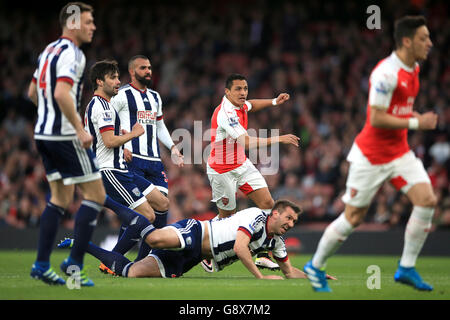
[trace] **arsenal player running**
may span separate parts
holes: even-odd
[[[324,272],[327,259],[339,248],[341,244],[363,220],[373,197],[384,182],[388,181],[398,190],[407,195],[414,207],[406,227],[403,253],[396,273],[394,277],[395,281],[410,285],[419,290],[431,291],[433,287],[423,281],[415,269],[415,263],[430,229],[435,206],[437,201],[428,176],[421,162],[409,148],[407,140],[407,130],[432,130],[436,128],[437,116],[433,111],[422,114],[413,111],[413,104],[419,90],[419,66],[418,61],[425,60],[432,46],[425,18],[421,16],[407,16],[396,21],[394,33],[396,49],[392,54],[378,63],[370,75],[369,84],[369,92],[366,124],[356,138],[347,158],[350,164],[345,193],[343,199],[346,205],[344,212],[326,228],[313,259],[305,265],[304,269],[308,276],[315,291],[331,291],[325,279]]]
[[[299,138],[291,134],[266,138],[249,136],[247,132],[248,118],[248,112],[258,111],[270,107],[275,107],[282,104],[289,99],[289,94],[282,93],[275,99],[257,99],[247,100],[248,92],[248,85],[245,77],[238,74],[231,74],[225,82],[225,94],[219,106],[215,109],[211,121],[211,150],[207,165],[207,173],[212,189],[212,201],[216,203],[219,213],[218,218],[228,217],[236,212],[236,195],[238,188],[264,212],[269,213],[274,203],[264,178],[245,154],[246,149],[266,147],[276,143],[298,145]],[[259,253],[256,260],[257,266],[262,268],[279,269],[278,265],[271,261],[266,253]],[[202,265],[206,271],[212,271],[210,264],[203,260]]]

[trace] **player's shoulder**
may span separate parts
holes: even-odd
[[[224,118],[228,119],[231,117],[236,117],[237,115],[236,109],[234,108],[233,104],[228,101],[228,100],[224,98],[221,103],[217,108],[218,112],[218,117],[220,118]]]
[[[373,83],[382,83],[389,87],[392,87],[396,85],[398,78],[398,73],[399,69],[395,62],[392,58],[392,55],[379,62],[373,70],[370,76],[370,81]]]
[[[124,94],[126,91],[131,89],[131,85],[130,84],[126,84],[122,86],[121,86],[118,91],[118,94],[116,96],[120,94]]]
[[[260,208],[255,207],[251,207],[246,209],[238,211],[236,214],[239,214],[240,217],[245,217],[249,219],[249,220],[253,220],[256,222],[258,221],[265,222],[268,216],[267,214],[263,212]]]
[[[162,101],[160,94],[155,90],[148,88],[147,87],[147,91],[152,97],[153,95],[153,97],[158,105],[160,105]]]
[[[147,91],[152,94],[154,95],[158,95],[156,96],[160,97],[160,95],[158,91],[148,88],[147,87]]]
[[[88,105],[92,110],[105,111],[109,110],[111,109],[110,104],[108,101],[96,95],[94,95],[91,99]]]
[[[114,104],[114,102],[121,101],[125,99],[126,99],[127,94],[127,90],[128,91],[132,89],[130,85],[131,84],[126,84],[122,86],[119,89],[117,94],[111,98],[111,103]]]

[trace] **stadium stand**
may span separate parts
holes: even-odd
[[[153,86],[162,96],[165,122],[170,132],[180,128],[186,129],[194,136],[194,121],[201,121],[203,132],[209,128],[212,111],[220,103],[225,77],[235,71],[249,78],[249,98],[273,97],[282,92],[290,92],[291,100],[278,109],[272,109],[249,115],[249,129],[279,128],[282,133],[293,133],[301,137],[301,148],[281,148],[278,174],[265,176],[274,199],[287,198],[299,202],[304,208],[303,224],[331,222],[344,208],[340,197],[344,189],[348,165],[345,158],[356,134],[364,124],[369,73],[379,60],[390,54],[393,48],[392,19],[408,13],[420,13],[427,17],[434,47],[427,61],[421,65],[421,88],[415,107],[418,111],[433,110],[439,114],[439,128],[432,132],[410,132],[410,146],[424,162],[439,200],[434,223],[434,228],[450,228],[450,21],[447,1],[384,1],[381,30],[368,30],[366,25],[368,1],[316,1],[305,3],[293,1],[194,1],[180,1],[141,3],[101,0],[93,2],[97,30],[93,43],[85,49],[88,69],[97,59],[114,58],[120,63],[122,84],[128,83],[127,60],[135,54],[144,54],[150,57],[153,67]],[[59,7],[43,9],[32,3],[28,10],[3,4],[0,8],[0,180],[0,227],[6,225],[21,228],[36,228],[48,194],[43,166],[34,146],[33,135],[35,108],[25,95],[36,64],[37,56],[45,44],[58,36],[59,26],[54,23]],[[216,213],[204,164],[188,165],[181,169],[172,164],[168,154],[164,153],[164,161],[169,178],[170,222],[187,217],[210,218]],[[405,225],[411,209],[408,200],[386,184],[377,195],[366,218],[367,223],[393,228]],[[118,230],[119,225],[113,213],[104,210],[99,223]],[[66,228],[73,228],[73,214],[82,200],[78,200],[68,211],[63,223]],[[84,107],[93,93],[87,82],[84,91]],[[238,209],[248,206],[248,199],[238,194]],[[196,141],[206,148],[210,141]]]

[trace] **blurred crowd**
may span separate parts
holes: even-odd
[[[421,64],[420,91],[414,107],[419,112],[433,110],[439,114],[438,129],[432,132],[410,131],[410,147],[422,160],[429,174],[439,202],[434,219],[434,228],[450,228],[450,107],[450,23],[448,5],[445,1],[387,1],[381,4],[382,30],[369,30],[366,26],[368,1],[318,1],[299,3],[292,1],[186,1],[139,3],[102,0],[92,2],[97,29],[93,43],[83,48],[87,58],[87,68],[100,59],[112,58],[120,63],[122,84],[128,83],[127,60],[135,54],[147,54],[153,66],[153,88],[162,95],[164,119],[169,131],[183,128],[194,135],[194,121],[201,121],[203,133],[210,128],[210,116],[223,97],[225,78],[231,73],[241,73],[249,79],[249,98],[272,98],[283,92],[288,92],[292,98],[282,106],[249,114],[249,129],[279,129],[281,134],[294,133],[302,139],[300,148],[281,146],[277,173],[265,176],[274,199],[288,198],[301,204],[304,210],[300,223],[327,223],[343,212],[342,197],[349,165],[345,159],[355,137],[364,125],[369,74],[378,61],[390,54],[393,49],[392,28],[393,20],[407,13],[423,14],[427,17],[434,47],[427,60]],[[47,44],[60,35],[57,19],[59,4],[52,11],[35,8],[25,11],[21,8],[0,10],[0,198],[0,225],[10,225],[20,228],[37,226],[49,192],[44,169],[32,139],[36,109],[26,97],[27,88],[36,65],[37,56]],[[162,146],[163,160],[169,180],[170,222],[189,217],[204,219],[212,218],[218,212],[211,201],[211,189],[206,175],[205,162],[178,168],[172,162],[166,149]],[[412,208],[407,198],[386,183],[376,195],[365,222],[389,228],[404,226]],[[67,228],[73,228],[73,215],[82,200],[77,192],[76,200],[65,216],[63,223]],[[105,209],[99,223],[115,228],[119,226],[114,214]],[[238,192],[238,210],[252,204]],[[84,107],[93,94],[87,82],[84,91]],[[210,142],[200,136],[195,142],[205,149]],[[192,161],[194,155],[184,150],[186,160]]]

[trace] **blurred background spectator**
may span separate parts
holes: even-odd
[[[182,128],[195,137],[194,121],[201,122],[200,138],[193,139],[190,154],[185,150],[185,158],[193,160],[199,150],[204,153],[209,141],[210,116],[223,95],[225,77],[231,73],[240,73],[248,77],[250,98],[270,98],[287,91],[292,98],[281,107],[262,111],[249,116],[249,129],[279,129],[281,134],[293,133],[301,137],[301,148],[281,147],[277,174],[265,175],[274,199],[288,198],[301,204],[305,212],[301,220],[303,225],[310,223],[328,223],[343,211],[343,204],[340,198],[344,190],[348,167],[345,158],[356,135],[364,124],[369,75],[375,64],[393,50],[392,28],[394,19],[406,14],[421,14],[426,15],[434,46],[427,60],[421,64],[421,89],[414,107],[420,112],[432,109],[440,115],[438,129],[432,132],[410,132],[410,146],[424,162],[439,200],[435,215],[435,228],[450,228],[449,166],[450,162],[450,24],[448,2],[420,0],[380,2],[382,30],[368,30],[366,25],[368,1],[316,1],[301,3],[294,1],[214,1],[206,0],[184,1],[154,1],[147,3],[128,1],[99,0],[92,2],[97,30],[92,44],[83,48],[87,58],[87,69],[99,59],[114,58],[120,63],[122,84],[128,83],[127,61],[134,54],[147,54],[153,66],[153,88],[161,93],[165,123],[171,132]],[[56,17],[63,4],[58,2],[45,5],[40,1],[22,8],[19,3],[0,3],[0,156],[0,225],[10,225],[18,228],[37,227],[49,191],[43,166],[34,146],[33,133],[36,110],[26,96],[27,88],[36,65],[37,57],[45,45],[58,37],[60,32]],[[211,201],[211,192],[205,169],[205,162],[188,165],[181,169],[172,164],[167,150],[162,147],[163,159],[169,179],[170,222],[189,217],[208,219],[215,215],[217,209]],[[386,184],[380,189],[366,217],[366,222],[388,228],[403,227],[412,207],[405,197]],[[119,225],[113,212],[104,210],[98,223],[118,229]],[[66,228],[73,228],[73,215],[81,201],[77,193],[77,201],[67,211],[63,223]],[[248,198],[238,194],[238,210],[250,205]],[[84,107],[93,94],[87,82],[83,93]]]

